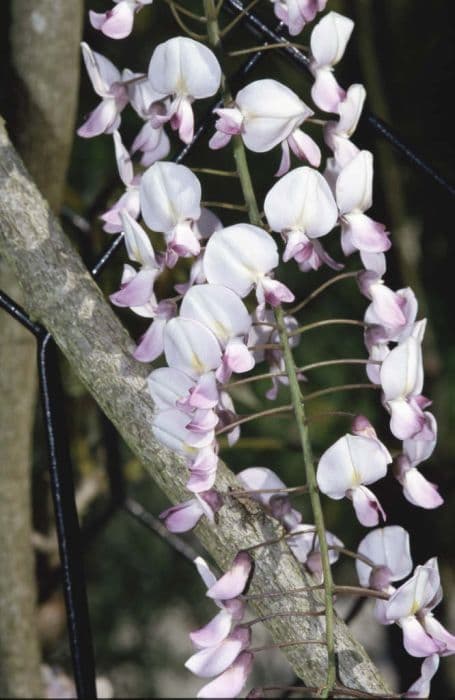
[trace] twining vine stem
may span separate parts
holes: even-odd
[[[334,638],[333,582],[329,558],[329,552],[325,534],[325,527],[321,503],[317,486],[316,475],[302,395],[300,389],[297,369],[291,350],[288,333],[284,321],[284,313],[282,307],[277,307],[274,312],[284,356],[285,366],[288,377],[292,403],[303,453],[307,482],[317,534],[319,539],[321,559],[324,579],[324,593],[326,629],[325,633],[328,659],[326,685],[320,692],[320,697],[328,697],[336,682],[336,664]],[[240,135],[234,135],[232,140],[234,156],[241,186],[249,217],[250,223],[262,227],[262,222],[254,191],[245,151]],[[223,66],[220,32],[214,0],[203,0],[205,15],[207,19],[207,30],[210,43]],[[226,106],[233,100],[225,76],[222,80],[223,101]]]

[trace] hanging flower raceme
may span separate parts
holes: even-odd
[[[121,74],[111,61],[100,54],[93,51],[84,41],[81,45],[84,62],[93,87],[96,93],[102,98],[102,102],[91,112],[87,120],[77,131],[78,135],[85,138],[90,138],[105,133],[111,133],[119,128],[121,120],[120,114],[128,103],[128,94],[123,82]]]
[[[419,657],[437,654],[445,656],[455,653],[455,637],[448,632],[434,617],[431,611],[441,602],[442,596],[438,566],[436,558],[432,558],[423,565],[417,566],[414,575],[395,592],[387,602],[385,606],[385,617],[390,622],[397,622],[403,630],[403,643],[406,650],[410,655]]]
[[[212,235],[207,244],[203,264],[206,277],[209,283],[223,285],[234,291],[241,297],[246,297],[254,287],[261,308],[266,302],[275,307],[284,302],[290,302],[294,300],[294,295],[285,285],[269,276],[279,262],[278,249],[272,237],[259,227],[248,224],[237,224],[216,232]]]
[[[313,29],[310,42],[311,54],[310,68],[315,78],[311,93],[313,101],[323,111],[337,113],[340,104],[346,97],[346,91],[339,86],[333,74],[333,68],[342,58],[354,27],[353,20],[333,11],[323,17]]]
[[[332,151],[334,156],[335,168],[339,171],[344,167],[356,156],[359,151],[358,147],[349,139],[356,129],[361,115],[366,95],[365,87],[359,84],[353,84],[348,88],[345,98],[339,103],[337,111],[339,115],[338,121],[329,121],[324,127],[324,139],[326,143]]]
[[[164,98],[169,97],[171,101],[164,115],[157,115],[157,120],[163,123],[170,121],[172,129],[177,130],[183,143],[189,143],[193,140],[194,126],[194,117],[191,104],[194,100],[210,97],[218,91],[221,80],[221,69],[217,60],[212,51],[202,44],[190,38],[182,37],[175,37],[157,46],[153,53],[149,66],[149,79],[153,90]]]
[[[113,0],[116,6],[104,13],[98,13],[93,11],[89,11],[90,22],[93,27],[112,39],[122,39],[128,36],[132,31],[134,20],[134,14],[142,9],[142,7],[152,3],[154,0]]]
[[[306,24],[314,20],[318,12],[323,11],[327,5],[327,0],[271,0],[274,6],[274,10],[276,17],[288,27],[289,35],[294,36],[300,34]]]
[[[281,144],[283,153],[281,163],[276,175],[281,176],[290,169],[290,148],[299,159],[305,159],[317,168],[320,164],[321,158],[320,149],[314,141],[298,127],[313,114],[312,110],[289,88],[273,79],[263,79],[251,83],[237,93],[234,106],[226,108],[219,108],[214,111],[219,117],[216,123],[216,132],[209,144],[212,149],[217,149],[226,145],[234,134],[240,134],[246,147],[252,151],[260,153],[266,152]]]
[[[156,119],[157,115],[164,114],[166,110],[166,106],[160,95],[154,91],[147,77],[142,74],[136,74],[126,69],[123,74],[127,86],[130,104],[139,116],[145,123],[135,138],[131,147],[131,154],[142,151],[141,164],[147,168],[157,161],[167,157],[170,150],[170,141],[161,123]]]
[[[383,360],[380,371],[380,380],[383,391],[383,398],[385,406],[391,415],[390,426],[393,435],[399,439],[406,440],[422,432],[423,439],[431,439],[432,433],[428,431],[423,409],[431,403],[421,394],[423,386],[423,370],[421,345],[426,323],[426,319],[415,324],[411,335],[406,340],[395,347]]]
[[[431,456],[435,448],[437,437],[437,424],[433,414],[424,411],[425,428],[423,432],[425,440],[419,434],[403,441],[403,453],[396,461],[394,472],[396,478],[402,486],[405,498],[414,505],[429,509],[439,507],[444,501],[438,491],[438,486],[427,480],[416,467]]]
[[[133,219],[137,219],[139,215],[140,211],[139,190],[140,176],[135,176],[131,159],[127,150],[123,144],[120,135],[118,131],[114,131],[113,136],[116,161],[119,174],[122,181],[126,188],[125,193],[104,213],[100,217],[104,224],[102,229],[108,233],[120,233],[123,229],[122,213],[126,213]]]
[[[194,286],[186,293],[183,299],[180,311],[180,316],[198,321],[211,330],[223,350],[223,360],[217,371],[217,379],[223,383],[228,380],[232,372],[246,372],[254,368],[254,357],[244,342],[247,337],[251,327],[251,318],[245,306],[237,294],[227,287],[214,284],[203,284]]]
[[[390,248],[389,234],[386,230],[384,225],[373,220],[364,214],[372,205],[373,157],[369,151],[360,151],[341,171],[336,181],[336,200],[339,208],[342,231],[341,243],[345,255],[349,255],[356,251],[360,251],[363,264],[368,268],[369,259],[365,258],[364,255],[382,253]]]
[[[283,176],[271,189],[265,198],[264,209],[267,220],[272,230],[280,233],[285,241],[286,247],[282,257],[285,262],[293,258],[301,265],[308,265],[317,270],[323,262],[335,269],[342,267],[327,254],[317,239],[324,236],[331,231],[337,222],[338,212],[334,198],[326,181],[318,171],[308,167],[300,167]]]
[[[289,531],[292,536],[287,539],[287,542],[296,559],[301,563],[319,580],[323,581],[323,571],[319,539],[314,525],[304,524],[299,524]],[[339,553],[338,548],[344,547],[343,542],[331,532],[326,531],[325,536],[329,551],[329,560],[330,564],[334,564],[339,558]]]
[[[346,434],[324,452],[319,461],[317,472],[317,482],[321,492],[336,500],[346,497],[351,498],[358,519],[363,525],[371,527],[378,524],[380,515],[385,521],[386,517],[377,497],[364,485],[373,483],[385,476],[387,472],[387,464],[391,463],[392,459],[386,448],[379,440],[359,435]]]
[[[166,263],[168,267],[174,267],[179,257],[188,257],[198,255],[200,248],[198,237],[193,228],[193,223],[198,220],[201,214],[201,187],[198,179],[187,167],[173,163],[160,161],[151,166],[142,176],[140,188],[140,197],[141,211],[145,222],[152,230],[164,234],[167,246],[166,257]]]

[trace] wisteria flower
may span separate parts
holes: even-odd
[[[179,369],[191,377],[197,378],[219,367],[222,360],[221,350],[218,341],[211,331],[201,323],[194,320],[179,317],[171,319],[167,324],[164,335],[164,350],[167,363],[170,367]]]
[[[412,570],[413,564],[410,552],[409,534],[401,526],[388,526],[383,528],[379,528],[370,532],[363,538],[358,547],[358,553],[372,562],[374,566],[369,566],[363,559],[356,559],[356,568],[360,584],[365,587],[388,591],[391,582],[404,579]]]
[[[152,88],[164,97],[172,98],[165,114],[157,118],[163,123],[170,121],[171,127],[178,132],[181,139],[184,143],[189,143],[193,140],[194,126],[194,117],[191,104],[194,100],[206,98],[215,94],[219,88],[221,79],[221,69],[215,56],[211,50],[202,44],[188,37],[174,37],[156,47],[150,61],[148,74]]]
[[[313,252],[317,251],[320,259],[332,267],[338,268],[338,264],[333,261],[315,239],[322,237],[331,231],[337,222],[338,212],[334,198],[326,181],[318,171],[308,167],[301,167],[291,171],[279,180],[271,189],[265,198],[264,209],[267,220],[272,230],[280,233],[287,244],[282,258],[285,262],[293,258],[299,263],[303,263],[310,259]]]
[[[282,160],[276,176],[281,176],[290,169],[290,148],[298,158],[307,160],[316,167],[320,166],[321,155],[319,147],[311,138],[299,129],[300,125],[313,114],[312,110],[289,88],[273,79],[263,79],[251,83],[237,93],[234,107],[216,109],[215,111],[219,118],[216,123],[216,132],[209,144],[212,149],[220,148],[226,145],[234,134],[240,134],[247,148],[255,152],[263,153],[281,144],[283,152]]]
[[[192,226],[193,222],[198,220],[201,214],[201,188],[199,180],[187,167],[170,162],[164,162],[160,161],[151,166],[142,176],[140,188],[140,201],[142,214],[145,222],[153,230],[164,234],[167,245],[166,263],[170,268],[175,265],[179,257],[197,256],[200,251],[200,244],[197,236]]]
[[[339,103],[337,111],[339,115],[338,121],[328,121],[324,128],[324,140],[333,152],[336,165],[340,170],[352,160],[356,156],[359,151],[358,147],[349,139],[356,129],[361,115],[366,95],[365,87],[359,84],[353,84],[348,88],[345,98]]]
[[[144,6],[152,3],[154,0],[113,0],[116,4],[113,8],[104,13],[98,13],[90,10],[89,13],[90,22],[93,27],[112,39],[122,39],[128,36],[132,31],[134,19],[134,14],[140,10]]]
[[[219,676],[198,691],[197,698],[230,698],[237,697],[242,690],[251,671],[254,658],[252,653],[244,652],[239,655],[231,666]]]
[[[272,306],[276,306],[283,302],[289,302],[294,300],[294,296],[285,285],[276,280],[272,279],[269,275],[279,263],[278,250],[273,238],[260,228],[249,224],[237,224],[216,232],[212,235],[207,244],[203,264],[206,277],[209,283],[223,285],[234,291],[242,298],[248,295],[251,290],[255,288],[258,301],[262,305],[266,302]]]
[[[289,33],[292,36],[300,34],[306,24],[312,21],[320,11],[324,10],[328,0],[272,0],[276,17],[288,27]]]
[[[315,79],[311,92],[313,101],[321,109],[327,112],[337,112],[339,103],[345,99],[346,93],[338,84],[333,74],[333,68],[342,58],[353,29],[354,24],[352,20],[338,13],[332,11],[323,17],[313,29],[310,42],[311,52],[311,61],[310,66]]]
[[[111,61],[100,54],[91,50],[84,41],[81,45],[84,62],[94,90],[102,99],[101,103],[91,112],[88,118],[77,131],[78,135],[85,138],[90,138],[105,133],[111,133],[119,128],[121,119],[120,115],[128,102],[128,93],[122,82],[121,74]]]
[[[281,490],[286,488],[284,483],[272,470],[264,467],[252,467],[241,471],[237,474],[237,478],[246,488],[252,492],[250,497],[260,503],[272,516],[281,521],[286,528],[290,530],[301,522],[303,516],[298,511],[292,508],[289,495]],[[265,489],[267,492],[260,492]],[[272,491],[276,488],[276,492]]]
[[[325,451],[319,462],[317,472],[317,481],[321,492],[337,500],[347,496],[352,500],[357,517],[362,524],[369,527],[378,525],[380,514],[385,521],[386,516],[377,498],[365,485],[373,483],[385,476],[387,472],[387,465],[393,460],[383,444],[378,444],[379,440],[365,437],[346,434]]]
[[[159,516],[169,531],[175,533],[181,533],[186,532],[194,528],[202,516],[206,516],[210,522],[214,523],[216,513],[222,505],[221,498],[217,491],[212,490],[206,492],[196,493],[194,498],[171,507],[162,512]]]
[[[287,542],[294,555],[298,561],[306,566],[311,573],[321,579],[323,572],[319,539],[316,533],[315,526],[307,524],[299,524],[289,531],[293,536],[288,538]],[[329,561],[331,565],[339,559],[338,547],[344,547],[343,543],[340,539],[330,532],[326,530],[325,535],[329,551]]]

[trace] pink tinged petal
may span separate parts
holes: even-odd
[[[126,1],[120,2],[113,8],[103,15],[97,13],[89,12],[90,20],[91,24],[97,29],[101,30],[103,34],[113,39],[122,39],[128,36],[132,30],[134,19],[134,12],[130,2]],[[104,17],[104,22],[100,21],[100,17]]]
[[[236,556],[231,567],[207,592],[208,597],[219,600],[228,600],[235,598],[243,593],[248,583],[253,570],[254,562],[250,555],[246,552],[240,552]]]
[[[427,634],[429,634],[433,640],[442,644],[444,648],[440,652],[442,656],[449,655],[455,653],[455,636],[443,627],[439,621],[435,619],[432,613],[428,612],[422,617],[422,624]]]
[[[186,294],[182,302],[180,312],[180,316],[198,321],[210,329],[217,338],[223,348],[234,338],[247,335],[251,327],[251,319],[246,307],[237,294],[227,287],[214,284],[202,284],[192,287]]]
[[[416,466],[422,462],[427,460],[433,454],[437,439],[437,424],[436,420],[432,414],[428,412],[424,413],[426,427],[432,437],[429,439],[423,439],[418,435],[403,442],[403,451],[408,458],[411,466]]]
[[[285,488],[284,482],[270,469],[263,467],[252,467],[241,471],[237,475],[237,479],[249,490],[255,491],[263,489],[267,490],[276,488],[278,494],[281,489]],[[273,493],[257,493],[251,495],[252,498],[268,506]]]
[[[312,56],[317,66],[333,66],[341,60],[354,27],[354,22],[350,19],[338,13],[332,11],[319,21],[312,31],[310,43]]]
[[[152,427],[153,434],[158,441],[170,449],[180,454],[191,456],[197,451],[188,445],[187,440],[189,436],[189,431],[185,428],[188,421],[188,415],[176,409],[172,409],[159,412],[154,417]]]
[[[180,407],[182,397],[186,397],[195,385],[194,380],[190,378],[184,373],[179,370],[168,367],[162,367],[151,372],[147,380],[148,388],[154,402],[158,409],[164,409],[171,408]]]
[[[282,154],[279,166],[277,170],[273,176],[279,178],[286,174],[289,170],[291,165],[290,150],[289,145],[287,140],[281,141]]]
[[[369,559],[378,567],[387,567],[389,580],[381,588],[386,589],[391,581],[396,581],[405,578],[411,571],[413,565],[410,552],[409,534],[401,526],[390,526],[369,532],[359,544],[358,553]],[[357,573],[361,586],[369,587],[372,568],[358,558],[356,564]]]
[[[157,92],[164,95],[172,95],[189,96],[193,98],[205,98],[214,95],[218,90],[221,79],[221,69],[217,60],[212,51],[202,44],[188,37],[175,37],[158,45],[154,51],[149,66],[149,79],[153,89]]]
[[[341,170],[336,183],[336,198],[338,206],[342,215],[348,214],[354,211],[362,213],[368,210],[372,204],[373,159],[372,154],[368,151],[363,150],[345,167]]]
[[[331,191],[325,179],[316,171],[311,168],[304,166],[293,170],[277,182],[267,194],[264,204],[264,209],[267,220],[273,231],[281,232],[291,235],[295,232],[300,236],[304,235],[310,238],[317,238],[325,235],[335,226],[338,215],[337,207]]]
[[[177,533],[181,533],[186,532],[192,529],[203,515],[203,510],[195,498],[167,509],[160,514],[159,518],[164,521],[165,526],[170,532]]]
[[[404,697],[409,698],[428,698],[430,694],[430,684],[439,667],[440,658],[438,654],[433,654],[424,660],[421,667],[421,675],[410,687],[404,694]]]
[[[376,497],[371,491],[371,490],[363,486],[360,486],[351,490],[350,496],[352,500],[355,512],[358,519],[361,524],[367,527],[373,527],[378,525],[381,518],[384,522],[386,519],[386,515],[381,505]]]
[[[339,120],[335,127],[338,134],[342,134],[347,136],[351,136],[357,127],[361,114],[366,96],[366,91],[363,85],[359,84],[353,84],[348,88],[345,99],[340,103],[338,112],[339,114]]]
[[[422,626],[415,616],[412,615],[400,620],[400,624],[403,632],[403,644],[405,649],[411,656],[420,657],[424,657],[429,656],[435,653],[439,653],[443,649],[443,645],[435,640],[427,634]]]
[[[223,673],[213,681],[201,688],[197,695],[198,698],[233,698],[238,696],[242,690],[245,684],[252,667],[253,661],[253,654],[245,652],[238,656],[234,663]]]
[[[154,269],[158,272],[159,268],[151,242],[148,236],[141,226],[125,211],[121,213],[121,217],[125,236],[125,243],[128,255],[131,260],[138,263],[143,266],[149,268]]]
[[[164,345],[166,360],[169,366],[180,369],[192,377],[198,377],[218,367],[221,362],[221,351],[215,336],[204,326],[199,322],[183,318],[176,318],[169,321],[166,327]]]
[[[185,144],[189,144],[193,140],[194,132],[194,116],[191,102],[187,99],[182,99],[180,102],[179,107],[174,119],[171,122],[171,126],[177,130],[180,138]]]
[[[296,129],[287,139],[289,146],[298,159],[308,161],[313,167],[318,168],[321,162],[321,152],[318,146],[314,140],[300,129]]]
[[[400,344],[392,350],[384,360],[382,364],[380,373],[381,379],[381,383],[386,401],[407,397],[411,395],[417,395],[421,393],[423,382],[423,373],[421,343],[415,338],[411,336],[404,342]]]
[[[197,652],[185,662],[185,667],[199,677],[208,678],[216,676],[226,670],[235,660],[244,647],[240,639],[231,639],[227,638],[216,646],[203,649]]]
[[[273,307],[275,307],[283,303],[289,303],[295,300],[294,294],[282,283],[274,279],[268,277],[264,277],[258,286],[262,290],[263,294],[264,300]]]
[[[390,427],[392,434],[400,440],[406,440],[412,437],[422,429],[424,418],[422,411],[403,398],[387,401],[387,406],[391,414]]]
[[[169,237],[167,237],[168,249],[174,252],[178,257],[188,257],[197,256],[200,252],[200,244],[195,233],[191,227],[190,222],[184,222],[177,225],[173,230]]]
[[[219,394],[214,373],[209,372],[201,376],[189,392],[189,396],[184,405],[187,405],[192,408],[206,409],[213,408],[216,406],[219,400]]]
[[[209,623],[202,628],[194,632],[190,633],[190,639],[197,648],[204,648],[217,646],[229,635],[231,628],[232,620],[232,616],[227,610],[221,610]]]
[[[122,217],[122,213],[128,213],[132,219],[137,219],[140,213],[139,192],[138,188],[134,186],[129,186],[126,191],[112,207],[99,217],[105,222],[103,230],[109,233],[116,233],[121,232],[124,228]]]
[[[378,282],[370,287],[370,293],[373,304],[373,308],[378,318],[383,325],[390,326],[398,328],[404,326],[406,322],[406,318],[402,310],[402,302],[401,297],[383,284]]]
[[[212,150],[218,150],[226,146],[230,141],[232,137],[231,135],[222,132],[216,131],[214,135],[210,138],[208,146]]]
[[[161,355],[164,349],[164,332],[166,325],[166,321],[163,319],[155,319],[146,332],[141,337],[133,354],[133,357],[140,362],[151,362]]]
[[[252,82],[236,94],[236,104],[243,116],[242,138],[247,148],[255,152],[267,152],[289,137],[296,128],[306,119],[313,114],[312,110],[288,87],[273,79],[265,79]]]
[[[156,276],[156,271],[144,267],[130,282],[123,286],[120,290],[109,296],[112,303],[120,307],[127,307],[140,306],[147,303],[151,298],[153,294],[153,289]]]
[[[318,485],[321,491],[332,498],[337,499],[343,498],[347,490],[355,488],[361,484],[370,484],[384,477],[387,471],[387,464],[391,462],[386,449],[375,439],[347,434],[336,442],[324,452],[318,464],[317,477]],[[359,501],[362,496],[357,496]]]
[[[342,227],[342,244],[344,250],[344,239],[348,239],[350,245],[355,249],[368,253],[381,253],[390,249],[391,245],[389,234],[384,225],[361,213],[352,213],[344,216],[341,221]]]
[[[209,409],[197,409],[192,415],[187,427],[191,432],[204,434],[208,431],[213,431],[214,427],[219,423],[219,419],[215,412]]]
[[[84,41],[81,46],[84,62],[95,92],[101,97],[106,97],[111,94],[110,91],[111,87],[114,83],[118,83],[121,79],[120,73],[111,61],[100,54],[91,50],[89,46]]]
[[[243,121],[243,115],[237,107],[232,108],[219,108],[212,111],[219,117],[217,120],[215,125],[217,130],[231,136],[242,133]]]
[[[89,17],[90,23],[95,29],[100,30],[101,30],[103,25],[106,20],[106,14],[108,13],[98,13],[91,10],[89,10]]]
[[[195,468],[191,467],[190,476],[186,485],[188,489],[195,494],[199,494],[208,490],[212,489],[216,479],[217,467],[216,469],[216,464],[208,469],[205,463],[202,468]]]
[[[141,179],[140,192],[141,211],[145,222],[152,230],[170,234],[178,224],[189,221],[197,220],[201,214],[200,202],[201,198],[201,187],[198,179],[187,167],[169,162],[157,162],[146,171]]]
[[[193,560],[198,572],[201,577],[207,588],[211,587],[216,581],[215,575],[213,574],[205,560],[201,557],[198,557]]]
[[[438,592],[440,587],[440,583],[438,573],[433,564],[431,559],[426,564],[417,566],[414,575],[406,582],[399,587],[387,602],[386,607],[386,616],[389,621],[396,621],[416,614],[424,608],[428,607]]]
[[[170,150],[170,141],[164,129],[154,129],[158,136],[157,140],[153,142],[155,144],[152,149],[152,141],[147,142],[147,148],[144,150],[140,163],[147,168],[156,162],[166,158],[169,154]]]
[[[363,265],[367,271],[371,271],[376,273],[380,278],[384,275],[386,271],[386,259],[384,253],[372,253],[364,251],[360,251],[360,257]]]
[[[279,261],[278,250],[273,238],[260,228],[247,224],[237,224],[215,232],[208,241],[204,257],[204,271],[209,283],[223,285],[234,291],[241,297],[245,297],[260,278],[276,267]]]
[[[381,344],[377,345],[373,345],[370,350],[369,359],[374,361],[375,363],[383,361],[388,355],[390,351],[386,344]],[[366,372],[369,379],[372,383],[376,384],[380,384],[380,371],[381,365],[375,364],[368,364],[366,367]]]
[[[443,504],[444,500],[438,492],[438,486],[429,481],[414,467],[413,467],[397,478],[403,487],[403,494],[408,501],[414,505],[428,509],[433,509],[438,507]]]
[[[92,111],[84,124],[77,130],[77,134],[81,137],[86,138],[90,138],[108,132],[116,122],[118,111],[114,98],[106,98]]]
[[[333,113],[337,113],[340,103],[345,99],[346,93],[338,83],[331,70],[326,68],[316,68],[315,75],[315,80],[311,89],[311,96],[314,103],[323,111]]]

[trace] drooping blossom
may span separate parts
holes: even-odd
[[[201,215],[199,219],[193,223],[193,228],[197,237],[202,240],[207,240],[214,232],[223,228],[223,225],[219,217],[210,210],[201,206]],[[207,281],[205,275],[203,267],[203,253],[201,252],[195,259],[191,266],[187,281],[183,283],[176,284],[174,287],[179,294],[184,294],[195,284],[202,284]]]
[[[365,337],[366,344],[369,349],[374,345],[392,342],[402,343],[413,331],[418,309],[418,303],[414,293],[410,287],[400,289],[395,292],[388,288],[375,272],[366,271],[359,274],[359,285],[361,290],[372,302],[365,311],[364,320],[367,326]]]
[[[153,230],[164,234],[167,246],[166,257],[166,263],[168,267],[174,267],[179,257],[197,256],[200,251],[200,244],[197,236],[192,226],[193,222],[198,220],[201,214],[201,188],[199,180],[187,167],[170,162],[159,161],[146,170],[141,179],[140,192],[141,211],[145,222]]]
[[[426,321],[415,323],[411,336],[391,350],[382,362],[380,373],[380,381],[383,391],[383,398],[385,406],[391,415],[390,426],[392,432],[398,439],[405,440],[411,438],[425,428],[425,419],[423,410],[430,402],[421,395],[423,384],[423,372],[421,344]]]
[[[251,290],[255,288],[257,299],[261,305],[268,303],[272,306],[276,306],[283,302],[289,302],[294,300],[294,296],[285,285],[268,275],[278,266],[279,259],[277,246],[272,237],[259,227],[248,224],[236,224],[216,232],[211,236],[207,244],[203,264],[206,277],[209,283],[224,285],[238,294],[242,298],[248,295]]]
[[[438,486],[425,478],[416,467],[430,457],[434,450],[437,438],[437,425],[436,420],[430,412],[424,412],[424,430],[403,441],[403,454],[398,457],[395,464],[394,475],[402,486],[405,498],[414,505],[428,509],[439,507],[444,501],[438,490]]]
[[[104,224],[102,229],[108,233],[117,233],[123,231],[123,226],[122,213],[126,213],[133,219],[137,219],[140,212],[139,189],[140,176],[135,176],[130,156],[121,139],[119,132],[116,130],[113,134],[116,161],[119,174],[122,181],[126,188],[124,194],[104,213],[100,217]]]
[[[171,408],[177,408],[190,413],[196,409],[211,409],[217,406],[219,399],[219,393],[214,372],[209,371],[197,378],[191,377],[179,369],[172,367],[161,367],[151,372],[147,381],[149,391],[158,409],[163,410]]]
[[[237,93],[234,106],[214,110],[218,117],[216,124],[216,132],[209,144],[212,149],[220,148],[226,145],[234,134],[240,134],[246,147],[255,152],[264,153],[281,144],[283,153],[281,163],[276,175],[281,176],[290,169],[290,148],[298,158],[307,160],[316,167],[320,166],[321,156],[320,149],[310,136],[304,133],[299,127],[313,112],[294,92],[284,85],[273,79],[263,79],[251,83]]]
[[[315,79],[311,92],[312,98],[316,105],[324,111],[336,113],[340,102],[346,98],[346,92],[338,84],[333,74],[333,68],[342,58],[353,29],[354,24],[352,20],[338,13],[332,11],[323,17],[313,29],[310,40],[311,56],[310,67]]]
[[[143,6],[151,4],[154,0],[113,0],[115,6],[104,13],[99,13],[89,10],[89,17],[91,25],[110,38],[115,39],[122,39],[128,36],[132,31],[135,13],[141,10]]]
[[[366,92],[364,86],[360,84],[353,84],[348,88],[345,98],[339,103],[337,111],[339,117],[338,121],[328,121],[324,127],[324,140],[332,151],[338,172],[353,159],[359,151],[358,147],[349,139],[356,129],[361,115],[366,96]]]
[[[254,658],[252,653],[244,652],[239,655],[231,666],[219,676],[198,691],[197,698],[230,698],[237,697],[241,692],[251,671]]]
[[[439,654],[432,654],[423,661],[421,668],[421,675],[410,687],[404,694],[404,697],[409,698],[429,698],[430,694],[430,684],[439,667],[440,659]]]
[[[213,284],[194,285],[185,295],[180,310],[180,316],[198,321],[210,329],[219,342],[223,352],[223,361],[217,371],[217,377],[220,382],[227,382],[232,372],[245,372],[251,370],[254,366],[254,358],[244,342],[251,327],[251,318],[245,306],[237,294],[227,287]]]
[[[289,531],[292,536],[286,540],[291,550],[298,561],[306,566],[309,571],[321,581],[323,576],[323,571],[319,539],[314,525],[304,524],[299,524]],[[343,542],[331,532],[326,531],[325,536],[329,551],[329,560],[330,564],[335,563],[339,557],[338,547],[344,547]]]
[[[162,300],[158,302],[155,297],[147,304],[139,307],[132,307],[133,312],[145,318],[152,318],[153,320],[146,332],[139,339],[132,357],[141,362],[151,362],[161,355],[164,349],[164,334],[165,328],[169,320],[175,317],[177,313],[177,307],[174,301],[167,299]],[[131,276],[131,272],[132,268],[129,268],[127,275]],[[127,277],[124,277],[125,283],[127,283]]]
[[[125,236],[125,243],[130,260],[140,265],[141,269],[131,278],[127,269],[127,275],[123,277],[121,289],[110,296],[111,302],[120,307],[139,307],[148,303],[154,299],[154,283],[162,268],[157,261],[150,239],[140,225],[125,211],[121,213],[122,226]]]
[[[167,157],[170,150],[170,142],[162,124],[156,119],[157,115],[164,114],[167,109],[161,95],[154,91],[147,76],[139,73],[134,73],[126,69],[123,75],[126,84],[131,105],[138,115],[145,123],[136,136],[131,147],[132,155],[138,151],[142,152],[141,165],[148,167],[157,161]]]
[[[193,140],[194,126],[194,117],[191,104],[194,100],[206,98],[215,94],[219,88],[221,79],[221,69],[215,56],[211,50],[202,44],[188,37],[174,37],[156,47],[150,60],[148,75],[153,90],[165,97],[169,97],[171,101],[165,113],[156,117],[161,123],[170,122],[172,129],[177,130],[183,143],[189,143]]]
[[[434,617],[431,611],[440,603],[442,596],[438,566],[436,558],[432,558],[423,565],[417,566],[414,574],[409,580],[399,587],[386,603],[385,608],[385,615],[389,622],[397,622],[403,630],[403,643],[406,650],[410,655],[419,657],[431,655],[435,653],[445,656],[455,652],[455,637],[448,632]]]
[[[361,586],[378,590],[388,591],[391,582],[404,579],[412,570],[413,564],[410,552],[410,543],[409,534],[400,526],[388,526],[383,528],[379,528],[370,532],[363,538],[358,547],[358,553],[372,562],[374,566],[368,564],[360,558],[356,559],[356,569]]]
[[[168,366],[182,371],[190,377],[197,378],[219,367],[222,360],[220,345],[212,332],[200,322],[185,318],[180,317],[169,320],[165,330],[164,347],[165,356]]]
[[[275,518],[281,521],[285,528],[290,530],[301,522],[302,518],[302,514],[293,508],[290,501],[289,495],[281,490],[286,488],[284,483],[272,470],[264,467],[252,467],[241,471],[236,475],[238,479],[246,489],[252,492],[250,497],[260,503],[265,509],[269,513]],[[270,491],[276,488],[276,492]],[[267,492],[260,492],[265,489]]]
[[[289,35],[294,36],[300,34],[306,24],[312,21],[316,17],[317,13],[325,9],[328,0],[271,0],[274,6],[274,10],[276,17],[288,27]]]
[[[378,444],[379,440],[357,435],[346,434],[325,451],[319,461],[317,472],[317,482],[321,492],[337,500],[346,497],[351,498],[358,519],[363,525],[371,527],[378,524],[380,515],[385,520],[386,516],[377,498],[365,485],[373,483],[385,476],[387,472],[387,465],[393,460],[384,445]]]
[[[338,211],[334,198],[326,181],[318,171],[308,167],[301,167],[293,170],[280,179],[269,191],[264,201],[264,211],[270,227],[281,234],[286,243],[286,247],[282,257],[285,262],[293,258],[300,264],[313,260],[313,269],[317,269],[323,262],[338,270],[339,265],[325,252],[317,239],[329,233],[337,223]]]
[[[91,50],[86,43],[82,41],[81,45],[84,62],[94,90],[102,99],[101,103],[92,111],[85,122],[77,131],[78,135],[85,138],[97,136],[103,133],[111,133],[119,128],[121,120],[120,114],[128,103],[128,93],[122,82],[122,76],[112,62],[100,54]]]
[[[359,152],[341,171],[337,178],[335,187],[336,199],[340,213],[340,220],[342,231],[341,243],[345,255],[349,255],[357,250],[363,253],[382,253],[390,248],[389,234],[386,230],[384,225],[371,219],[363,213],[372,207],[373,156],[370,152],[365,150]]]
[[[196,493],[194,498],[171,507],[160,513],[159,517],[164,523],[166,527],[170,532],[177,533],[182,533],[193,529],[203,515],[207,517],[210,522],[214,522],[216,513],[222,505],[221,496],[214,490],[210,490],[206,492]]]

